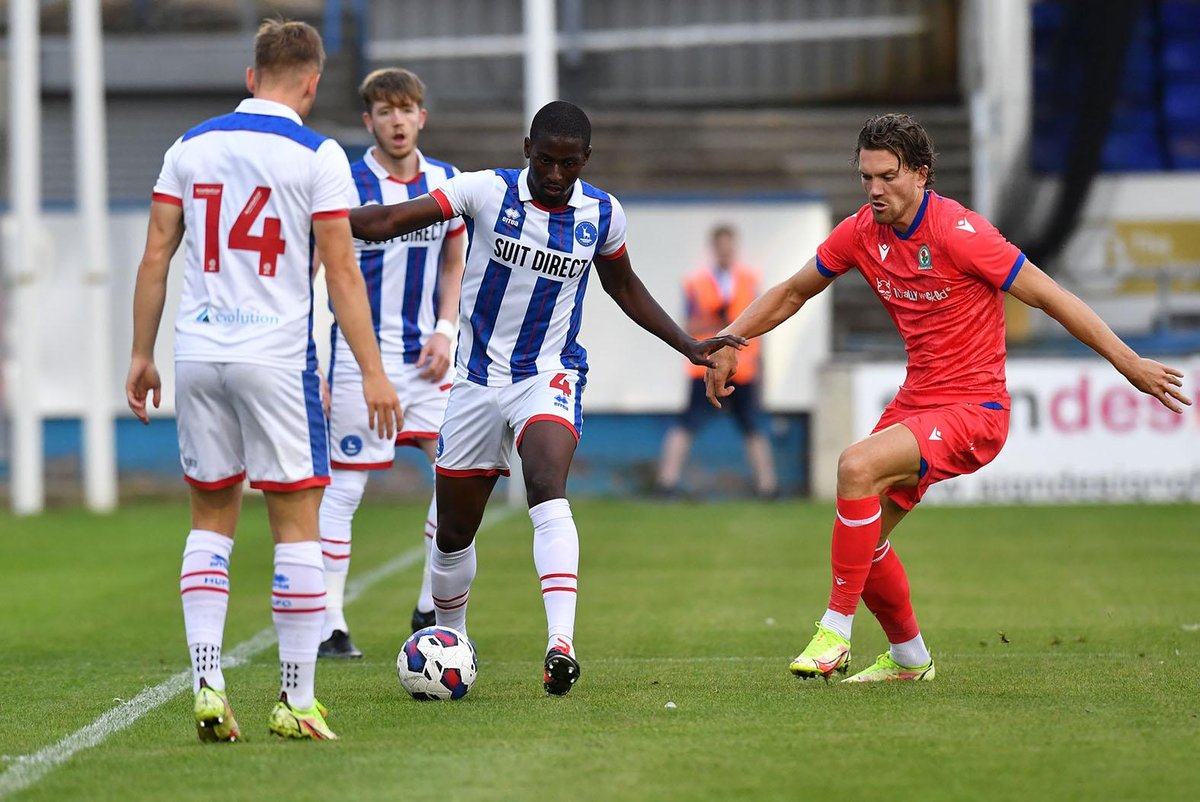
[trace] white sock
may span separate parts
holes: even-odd
[[[851,638],[852,625],[854,616],[840,613],[828,608],[821,620],[820,624],[825,627],[832,630],[848,640]]]
[[[566,498],[548,500],[529,509],[529,515],[534,526],[533,548],[535,565],[541,584],[549,639],[548,648],[559,647],[574,655],[573,638],[577,597],[579,552],[578,533]]]
[[[334,629],[349,633],[349,629],[344,614],[344,594],[349,573],[330,571],[326,565],[325,572],[326,606],[322,625],[321,638],[323,642],[332,636]]]
[[[896,644],[890,644],[890,654],[895,661],[906,668],[918,668],[926,665],[931,661],[931,656],[919,632],[915,637],[908,641]]]
[[[353,518],[361,502],[369,475],[367,471],[332,469],[331,482],[324,492],[319,511],[319,523],[320,543],[326,577],[326,609],[321,636],[327,640],[335,629],[350,631],[344,616],[344,593],[350,562]]]
[[[180,575],[180,588],[186,635],[193,671],[193,693],[199,690],[200,679],[204,679],[208,686],[218,690],[225,690],[225,683],[220,665],[223,634],[229,596],[229,560],[234,543],[233,539],[218,533],[204,530],[192,530],[186,540]]]
[[[281,688],[294,708],[307,709],[313,706],[315,666],[325,608],[325,584],[320,544],[316,540],[294,543],[278,543],[274,549],[274,581],[272,595],[272,616],[278,636],[281,673]]]
[[[425,559],[422,577],[422,582],[417,603],[417,611],[426,612],[434,610],[434,604],[431,583],[431,561],[432,545],[436,537],[437,525],[437,516],[436,493],[431,500],[424,528],[424,535]]]
[[[432,596],[436,613],[437,625],[451,628],[466,636],[466,616],[470,587],[476,573],[477,564],[474,541],[464,550],[448,553],[442,552],[434,542],[431,556],[431,580]]]

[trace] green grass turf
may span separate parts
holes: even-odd
[[[791,678],[786,664],[806,643],[827,599],[830,506],[793,503],[706,505],[579,502],[573,505],[584,543],[578,632],[583,679],[566,698],[546,698],[539,681],[545,622],[532,566],[528,518],[519,511],[482,532],[469,620],[482,662],[476,688],[460,703],[416,703],[401,695],[393,659],[405,634],[419,576],[416,566],[379,583],[347,610],[365,661],[320,665],[317,688],[342,739],[335,743],[284,743],[268,737],[264,723],[278,688],[274,647],[226,674],[245,741],[234,745],[201,745],[190,723],[190,694],[182,693],[96,747],[81,752],[20,794],[20,799],[297,799],[578,800],[816,799],[989,800],[1197,799],[1200,794],[1200,525],[1196,506],[921,509],[902,524],[894,540],[909,569],[917,610],[939,666],[935,683],[897,686],[849,686]],[[0,643],[0,770],[68,735],[123,700],[187,668],[176,579],[187,516],[177,504],[133,505],[106,519],[64,511],[27,521],[0,515],[0,567],[5,591]],[[250,500],[232,565],[233,593],[225,649],[269,626],[270,547],[261,502]],[[363,508],[356,522],[354,577],[419,544],[421,506],[375,503]],[[860,607],[855,643],[857,663],[865,666],[886,644],[874,620]]]

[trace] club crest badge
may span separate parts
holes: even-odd
[[[577,242],[582,246],[589,247],[595,244],[598,234],[596,226],[592,223],[587,221],[582,221],[574,228],[574,235]]]
[[[919,250],[918,255],[918,270],[928,270],[932,269],[931,254],[927,245],[922,245]]]

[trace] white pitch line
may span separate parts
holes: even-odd
[[[111,736],[127,728],[139,719],[191,686],[192,672],[188,669],[172,676],[154,687],[145,689],[135,697],[108,711],[86,726],[34,754],[16,756],[11,764],[0,776],[0,798],[28,788],[79,752],[98,745]],[[419,547],[403,553],[350,582],[345,595],[345,604],[351,603],[378,582],[423,560],[425,548]],[[244,663],[276,642],[274,626],[261,630],[223,655],[223,669]],[[479,531],[513,513],[511,508],[505,508],[494,515],[485,516]]]

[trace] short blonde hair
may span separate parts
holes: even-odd
[[[302,21],[290,21],[267,19],[260,25],[255,38],[255,71],[260,74],[277,76],[300,67],[314,67],[319,73],[324,69],[325,53],[320,33],[312,26]]]

